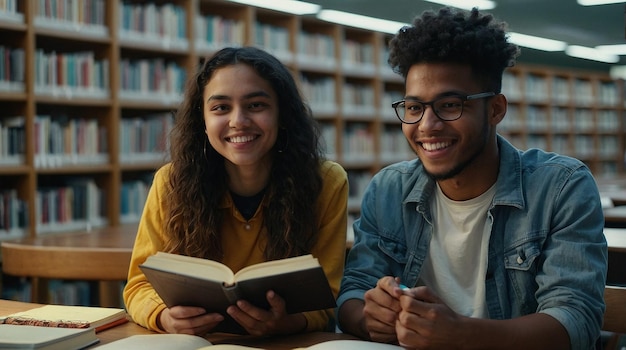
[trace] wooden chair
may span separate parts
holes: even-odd
[[[606,285],[605,290],[604,297],[606,305],[606,309],[603,322],[602,330],[611,333],[607,333],[606,343],[604,345],[603,349],[617,349],[618,343],[622,337],[626,336],[626,287]]]
[[[90,232],[79,232],[26,238],[16,241],[5,241],[0,243],[0,250],[2,258],[2,271],[6,274],[31,278],[31,285],[32,301],[39,303],[49,303],[47,280],[52,279],[86,280],[99,281],[99,306],[110,307],[120,307],[121,303],[119,281],[126,281],[137,228],[137,224],[119,226],[112,226],[94,230]]]

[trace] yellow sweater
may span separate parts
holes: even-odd
[[[149,283],[138,267],[149,256],[163,249],[166,235],[162,228],[167,206],[167,187],[170,163],[157,170],[149,193],[139,226],[130,264],[128,280],[123,292],[123,296],[127,311],[135,322],[151,330],[162,332],[157,326],[157,319],[160,313],[166,306]],[[323,188],[315,207],[319,214],[318,222],[319,238],[311,252],[319,261],[323,268],[335,297],[337,296],[344,266],[344,257],[346,246],[348,184],[345,170],[336,163],[327,160],[322,165]],[[232,215],[225,215],[222,230],[222,240],[224,255],[224,263],[235,272],[246,266],[265,261],[263,254],[266,229],[261,226],[263,214],[261,209],[247,222],[236,209],[229,194],[223,201],[225,210],[229,211]],[[307,320],[307,331],[315,331],[324,330],[333,316],[333,310],[321,310],[303,313]]]

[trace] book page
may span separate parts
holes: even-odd
[[[260,350],[264,350],[261,348],[253,347],[249,346],[232,344],[216,344],[218,345],[214,345],[203,347],[196,350],[251,350],[255,349]]]
[[[346,350],[404,350],[404,348],[400,346],[396,345],[380,343],[371,341],[359,340],[332,340],[330,341],[322,342],[308,347],[296,348],[292,350],[333,350],[337,349]]]
[[[208,280],[213,280],[230,284],[234,283],[234,274],[227,266],[216,261],[200,258],[162,252],[158,252],[154,255],[149,257],[143,265],[149,266],[159,270],[174,272],[178,274],[195,277]]]
[[[179,350],[195,350],[206,347],[208,348],[212,348],[212,344],[207,340],[199,336],[183,334],[144,334],[142,335],[135,335],[125,338],[97,347],[98,350],[117,350],[128,349],[163,350],[170,350],[174,349]]]
[[[235,280],[239,281],[249,279],[261,277],[269,275],[277,275],[289,272],[310,269],[320,266],[318,260],[311,255],[306,255],[278,260],[273,260],[248,266],[243,268],[235,274]]]

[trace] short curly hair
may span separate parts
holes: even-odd
[[[389,42],[390,53],[388,62],[394,71],[406,78],[408,71],[413,64],[420,63],[450,63],[469,64],[472,68],[472,73],[483,87],[497,93],[501,92],[502,75],[505,68],[513,66],[520,51],[519,47],[507,41],[506,23],[495,21],[493,15],[480,13],[476,7],[469,12],[445,7],[436,12],[429,10],[425,11],[413,20],[412,26],[404,26]]]

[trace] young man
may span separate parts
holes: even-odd
[[[506,115],[507,99],[500,93],[503,69],[513,65],[520,49],[507,41],[504,24],[475,9],[468,13],[444,8],[437,12],[427,11],[415,19],[411,27],[402,28],[390,43],[390,65],[405,78],[406,90],[405,99],[393,104],[405,135],[418,159],[389,166],[374,177],[363,198],[360,218],[354,223],[355,241],[348,258],[338,300],[338,319],[341,330],[372,341],[398,343],[408,348],[429,349],[478,348],[483,349],[591,349],[599,338],[604,308],[603,294],[607,264],[607,247],[603,232],[603,215],[598,191],[589,169],[581,161],[535,149],[520,151],[496,133],[496,127]]]

